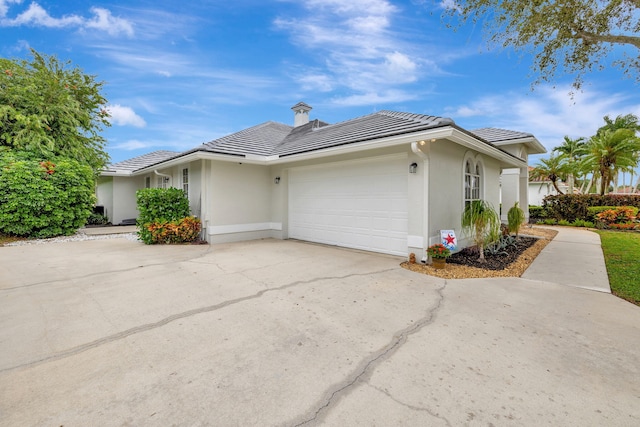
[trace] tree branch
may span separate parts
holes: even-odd
[[[634,46],[640,50],[640,37],[634,36],[621,35],[601,34],[596,34],[581,30],[576,30],[576,37],[580,38],[587,42],[594,43],[604,42],[618,44],[629,44]]]

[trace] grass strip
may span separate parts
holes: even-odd
[[[611,231],[597,231],[601,238],[601,242],[612,293],[617,296],[635,304],[640,306],[640,233]]]

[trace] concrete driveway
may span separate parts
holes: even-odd
[[[0,426],[165,426],[334,425],[391,426],[527,425],[626,426],[640,425],[640,308],[608,294],[538,280],[516,279],[443,280],[400,269],[398,258],[290,241],[268,240],[209,246],[147,246],[123,238],[0,248]]]

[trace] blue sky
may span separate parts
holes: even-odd
[[[632,113],[640,115],[640,101],[637,84],[614,68],[587,75],[583,91],[569,97],[571,76],[557,80],[555,86],[541,85],[531,91],[530,58],[507,50],[489,50],[478,27],[466,26],[454,33],[441,22],[441,2],[434,0],[389,1],[385,0],[270,0],[200,1],[136,0],[101,2],[66,0],[0,0],[1,56],[8,58],[28,58],[30,48],[69,61],[106,83],[104,93],[110,104],[112,126],[105,133],[113,163],[158,149],[181,151],[268,120],[293,124],[292,106],[301,100],[312,106],[311,117],[334,123],[385,109],[450,117],[463,128],[497,127],[533,133],[548,150],[560,144],[565,134],[571,137],[590,136],[603,124],[602,116]]]

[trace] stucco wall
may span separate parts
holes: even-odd
[[[114,225],[120,223],[124,220],[137,218],[138,214],[138,211],[136,203],[136,191],[141,188],[144,188],[144,177],[113,177],[113,216],[111,220]]]
[[[272,236],[271,195],[273,183],[269,167],[265,166],[225,162],[209,161],[207,165],[206,186],[206,202],[209,214],[205,217],[210,242],[216,242],[233,241]]]
[[[482,165],[481,192],[481,198],[490,203],[498,212],[500,193],[500,167],[497,161],[487,156],[476,153],[454,143],[444,140],[431,144],[428,178],[429,182],[429,245],[439,242],[439,230],[446,229],[453,229],[458,237],[459,246],[463,247],[471,243],[462,233],[461,218],[464,207],[464,164],[466,158],[470,158]]]
[[[113,222],[112,218],[113,212],[113,177],[99,177],[97,183],[96,194],[97,200],[96,205],[103,206],[105,210],[105,214],[109,219],[109,221]]]

